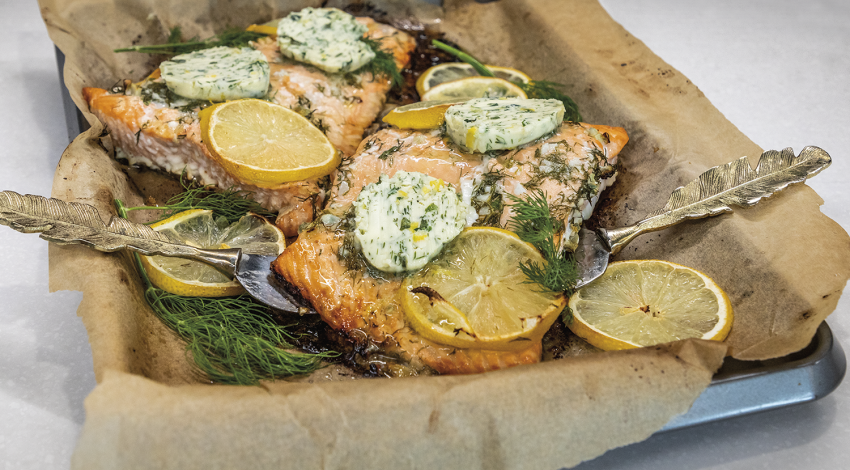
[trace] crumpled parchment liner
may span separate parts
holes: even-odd
[[[73,468],[411,468],[555,468],[572,466],[612,448],[640,441],[686,410],[705,387],[727,351],[744,360],[783,356],[808,344],[817,326],[834,308],[850,272],[850,237],[817,209],[823,201],[807,186],[799,185],[749,209],[701,221],[694,221],[637,239],[618,258],[660,258],[692,266],[710,275],[729,293],[737,316],[726,344],[697,341],[569,359],[474,376],[349,381],[277,382],[258,387],[209,386],[193,371],[180,340],[157,320],[145,304],[140,282],[126,254],[103,254],[81,247],[50,247],[51,290],[71,289],[85,292],[79,313],[89,333],[98,385],[86,402],[87,418],[73,462]],[[632,140],[621,155],[624,168],[598,212],[599,225],[611,227],[631,224],[664,204],[672,191],[710,167],[748,154],[754,163],[761,151],[710,104],[697,88],[614,22],[595,1],[522,0],[482,4],[466,1],[448,2],[441,27],[449,37],[486,62],[517,67],[536,77],[570,84],[567,91],[578,103],[586,121],[626,127]],[[158,59],[136,54],[112,54],[113,47],[162,42],[169,28],[180,23],[186,36],[207,36],[227,25],[260,23],[312,2],[252,2],[240,0],[192,3],[40,0],[50,37],[66,55],[65,80],[74,101],[85,110],[80,91],[83,86],[108,87],[123,77],[138,80],[155,68]],[[151,188],[138,188],[99,143],[101,126],[88,114],[95,127],[75,141],[64,153],[54,180],[53,197],[96,205],[105,219],[114,212],[112,198],[139,205]],[[420,4],[415,13],[431,20],[440,15]],[[397,1],[386,8],[402,12],[408,5]]]
[[[712,370],[720,365],[724,348],[721,344],[695,341],[637,351],[581,358],[568,362],[549,362],[481,375],[387,380],[365,380],[311,384],[273,383],[266,387],[198,386],[169,387],[139,376],[110,370],[87,400],[87,422],[73,459],[74,468],[98,469],[273,468],[556,468],[572,466],[628,442],[643,440],[665,424],[669,416],[685,412],[711,379]]]

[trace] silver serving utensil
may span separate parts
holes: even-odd
[[[819,147],[807,146],[796,158],[791,147],[780,151],[767,151],[762,154],[755,170],[750,167],[746,156],[730,163],[711,168],[686,185],[674,190],[665,207],[631,226],[616,229],[580,230],[578,246],[575,251],[579,274],[577,288],[589,283],[603,274],[608,266],[609,259],[639,235],[669,227],[685,220],[708,217],[731,211],[731,206],[748,207],[794,183],[801,183],[830,165],[831,157]]]
[[[277,278],[269,267],[277,256],[243,253],[240,248],[216,250],[202,249],[182,244],[147,226],[112,216],[108,225],[104,223],[95,207],[86,204],[65,202],[60,200],[31,195],[23,195],[10,191],[1,191],[0,196],[0,223],[23,233],[40,233],[41,238],[60,245],[79,244],[104,252],[113,252],[126,249],[146,256],[157,255],[183,258],[203,262],[236,279],[252,297],[264,304],[287,313],[303,314],[315,312],[288,291],[286,281]]]

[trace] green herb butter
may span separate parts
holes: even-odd
[[[283,55],[298,61],[308,63],[329,73],[350,72],[357,70],[375,58],[375,52],[362,39],[367,30],[366,26],[357,22],[353,16],[335,8],[306,8],[290,14],[278,22],[278,44]]]
[[[269,85],[269,66],[265,57],[261,52],[248,48],[215,47],[186,54],[178,55],[160,65],[161,74],[169,90],[183,97],[199,100],[221,101],[246,98],[258,98],[266,95]]]
[[[562,123],[565,110],[563,103],[552,99],[528,99],[510,98],[494,99],[480,98],[450,107],[445,114],[447,132],[452,141],[466,150],[483,153],[493,150],[512,149],[530,142],[555,130]]]
[[[377,183],[370,184],[363,189],[354,204],[355,212],[355,236],[367,260],[377,269],[388,272],[399,272],[419,270],[442,249],[444,245],[456,237],[465,226],[471,207],[463,203],[459,194],[448,183],[421,173],[399,171],[392,178],[382,175]]]

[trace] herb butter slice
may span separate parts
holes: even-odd
[[[360,244],[364,257],[377,269],[388,272],[414,271],[420,269],[441,250],[444,245],[455,238],[464,229],[470,206],[462,202],[459,194],[442,180],[421,173],[399,171],[393,177],[381,176],[378,182],[365,186],[355,202],[355,237]]]
[[[264,55],[259,51],[249,48],[234,48],[222,46],[175,56],[171,60],[163,62],[160,66],[161,73],[166,85],[173,93],[190,99],[220,101],[247,98],[258,98],[265,95],[269,86],[269,65]]]
[[[514,98],[492,99],[472,99],[465,103],[450,107],[445,114],[447,132],[452,141],[466,150],[481,153],[493,150],[512,149],[532,141],[553,131],[562,123],[565,110],[563,103],[553,99],[526,99]]]
[[[282,54],[295,60],[311,64],[322,70],[331,73],[355,71],[370,62],[375,56],[374,52],[362,39],[367,30],[366,26],[357,22],[353,16],[334,8],[306,8],[290,14],[278,22],[278,44]]]

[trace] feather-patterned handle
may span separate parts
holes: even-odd
[[[179,243],[143,224],[137,224],[118,217],[111,217],[108,225],[104,223],[97,209],[90,205],[31,195],[23,195],[10,191],[1,191],[0,196],[0,223],[20,232],[27,233],[40,233],[41,238],[51,242],[63,245],[72,244],[83,244],[100,251],[111,252],[126,249],[145,255],[159,255],[192,259],[209,264],[232,276],[240,255],[240,249],[220,250],[204,250]]]
[[[748,207],[794,183],[802,182],[830,165],[832,159],[825,151],[817,147],[807,146],[796,158],[791,147],[780,151],[767,151],[762,154],[756,169],[752,169],[746,157],[708,170],[686,185],[675,190],[665,206],[634,225],[618,229],[600,230],[614,255],[633,239],[641,234],[662,229],[688,219],[708,217],[732,210],[732,206]]]

